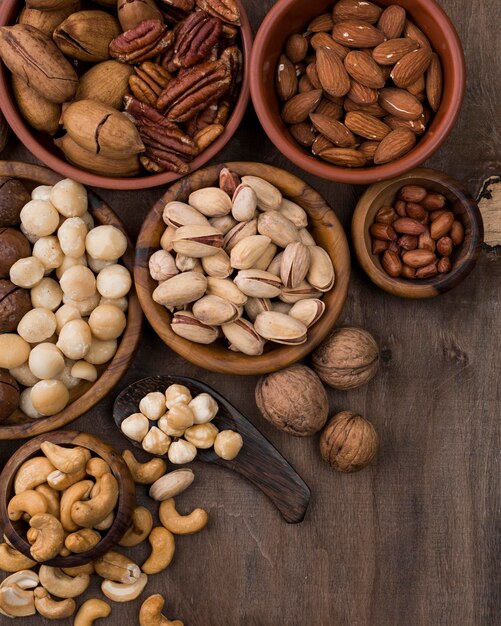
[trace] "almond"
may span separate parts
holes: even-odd
[[[366,22],[358,20],[348,20],[337,23],[333,26],[332,33],[332,38],[337,42],[350,48],[371,48],[379,45],[386,39],[382,32],[370,24]]]
[[[376,239],[384,241],[394,241],[397,239],[397,235],[394,229],[390,224],[378,223],[373,223],[369,229],[370,234]]]
[[[405,90],[396,88],[385,88],[380,91],[379,98],[379,103],[387,112],[400,118],[412,120],[417,119],[423,112],[422,104],[417,99],[417,98]]]
[[[406,202],[406,210],[407,216],[413,219],[417,220],[422,223],[428,223],[429,219],[428,213],[421,204],[416,203],[412,202]]]
[[[424,33],[413,23],[408,20],[406,20],[404,28],[404,37],[412,39],[418,43],[422,47],[427,47],[431,48],[430,42]]]
[[[296,124],[305,121],[310,113],[314,111],[321,99],[322,95],[321,89],[299,94],[290,99],[284,106],[282,110],[282,117],[285,122],[289,124]]]
[[[310,118],[317,131],[318,131],[331,142],[341,147],[347,148],[353,146],[355,143],[355,138],[353,134],[345,125],[340,122],[320,114],[311,114]]]
[[[295,96],[298,90],[298,81],[294,65],[286,55],[282,54],[279,59],[276,74],[276,88],[280,99],[286,101]]]
[[[315,51],[321,47],[326,47],[336,52],[341,59],[345,58],[350,49],[334,41],[330,35],[324,32],[320,32],[312,36],[310,43]]]
[[[339,166],[350,167],[361,167],[366,164],[367,160],[365,156],[358,150],[349,148],[339,148],[328,148],[320,152],[318,156],[324,160]]]
[[[442,194],[437,193],[433,192],[429,192],[422,201],[423,206],[428,210],[432,211],[444,208],[446,201],[446,197]]]
[[[331,49],[324,47],[320,47],[316,52],[316,70],[323,89],[329,94],[335,96],[343,96],[351,89],[350,81],[346,70],[341,59],[339,57],[336,52]]]
[[[428,265],[420,268],[416,270],[416,278],[429,278],[435,276],[438,272],[437,265],[436,263],[432,263]]]
[[[396,64],[391,72],[390,76],[393,81],[398,87],[405,88],[414,83],[427,70],[432,58],[432,53],[430,48],[424,47],[413,51],[401,58]]]
[[[427,228],[420,236],[419,234],[418,243],[418,248],[421,249],[428,250],[434,252],[436,248],[436,243],[431,237],[430,233]]]
[[[438,273],[442,273],[442,274],[451,272],[452,267],[452,263],[449,257],[442,257],[437,264],[437,269]]]
[[[435,240],[439,239],[448,233],[451,228],[454,221],[454,214],[450,211],[443,211],[439,217],[433,221],[431,225],[430,230],[431,237]]]
[[[298,89],[299,93],[303,93],[309,91],[311,91],[315,89],[313,85],[307,75],[308,74],[303,74],[299,80],[298,87]]]
[[[402,269],[402,263],[399,255],[395,252],[386,249],[382,257],[381,263],[383,268],[389,276],[396,278],[396,277],[400,276]]]
[[[306,70],[306,74],[315,89],[323,89],[319,79],[315,62],[307,64]]]
[[[414,95],[419,99],[424,96],[425,88],[425,75],[421,74],[415,81],[407,86],[407,90]]]
[[[377,89],[384,87],[385,83],[384,77],[379,67],[368,52],[364,51],[350,51],[344,60],[344,65],[346,70],[351,77],[366,87]]]
[[[335,147],[333,146],[335,145],[326,138],[322,134],[318,135],[313,143],[311,148],[314,155],[317,156],[324,150]]]
[[[360,111],[366,113],[375,117],[384,117],[387,112],[377,103],[363,104],[359,104],[355,102],[349,98],[346,98],[344,104],[344,108],[346,112],[355,111]]]
[[[308,25],[307,30],[314,33],[323,31],[330,32],[333,26],[332,15],[327,13],[321,15],[317,17]]]
[[[419,44],[411,39],[403,38],[387,40],[376,47],[375,47],[372,53],[373,58],[376,63],[384,66],[393,65],[406,55],[413,51],[418,49]]]
[[[411,150],[414,146],[416,142],[416,135],[411,131],[404,129],[399,129],[390,132],[381,142],[374,156],[374,164],[382,164],[387,163],[399,158]]]
[[[313,143],[316,137],[316,134],[312,125],[306,122],[302,122],[298,124],[294,124],[289,126],[289,131],[297,142],[301,145],[306,147],[310,147]]]
[[[285,46],[285,52],[288,58],[294,63],[298,63],[302,61],[305,57],[307,53],[308,47],[308,42],[303,35],[299,34],[292,34],[288,39]]]
[[[380,142],[374,141],[366,141],[361,143],[358,149],[368,160],[372,161],[375,153],[378,147]]]
[[[429,104],[432,110],[436,112],[440,105],[442,95],[443,83],[442,66],[437,54],[433,52],[430,64],[426,73],[426,93]]]
[[[377,90],[366,86],[354,80],[350,81],[351,86],[347,96],[349,98],[354,102],[358,104],[369,104],[377,102],[378,96]]]
[[[359,20],[366,21],[373,24],[377,22],[382,12],[381,8],[371,2],[364,0],[339,0],[334,6],[332,14],[333,20],[335,22],[341,22],[347,20]]]
[[[407,265],[414,268],[419,268],[424,267],[434,262],[436,258],[434,252],[424,249],[417,249],[415,250],[407,251],[403,253],[402,258],[403,262]]]
[[[344,113],[343,107],[340,105],[323,98],[317,108],[315,112],[329,117],[336,120],[339,120],[343,117]]]
[[[406,13],[403,7],[396,5],[389,5],[381,14],[377,26],[384,34],[389,39],[394,39],[400,37],[404,28],[406,20]]]
[[[464,228],[461,222],[456,220],[452,224],[449,235],[454,245],[458,246],[462,244],[464,239]]]
[[[400,217],[393,222],[392,226],[396,232],[400,234],[415,235],[419,235],[426,231],[426,227],[418,222],[417,220],[407,217]]]
[[[401,128],[405,128],[412,131],[417,135],[423,134],[426,129],[424,121],[424,114],[415,120],[407,120],[390,115],[385,117],[383,121],[394,130]]]
[[[425,198],[427,194],[427,190],[423,187],[418,185],[405,185],[399,190],[398,198],[407,202],[415,202],[419,203]]]
[[[345,125],[354,133],[367,139],[381,141],[387,134],[391,132],[391,128],[375,117],[361,112],[347,112],[345,119]]]

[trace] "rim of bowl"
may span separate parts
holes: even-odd
[[[484,232],[482,216],[476,202],[463,184],[447,174],[431,168],[418,168],[400,176],[371,185],[358,200],[352,219],[352,241],[359,264],[374,284],[390,294],[406,298],[417,299],[435,297],[452,289],[468,276],[475,266],[483,241]],[[392,278],[384,272],[367,246],[365,234],[368,229],[367,215],[383,190],[397,183],[405,185],[407,180],[421,177],[430,182],[447,188],[464,210],[464,216],[471,226],[471,238],[464,253],[464,262],[453,267],[451,272],[415,282],[400,278]]]
[[[446,49],[452,58],[452,71],[447,82],[444,80],[444,93],[440,108],[434,115],[432,123],[413,149],[407,154],[393,162],[369,168],[347,168],[327,163],[310,155],[298,145],[286,130],[279,117],[265,107],[267,89],[262,68],[268,61],[266,44],[277,23],[285,21],[288,14],[299,0],[279,0],[267,14],[256,35],[250,63],[250,85],[252,101],[260,122],[268,137],[279,151],[296,165],[313,174],[329,180],[354,184],[369,184],[399,176],[418,166],[439,149],[450,133],[458,117],[464,98],[466,78],[465,59],[460,39],[450,19],[443,9],[433,0],[421,0],[421,4],[427,5],[431,17],[439,27],[443,40],[448,43],[440,50],[433,48],[440,58]],[[446,92],[445,87],[446,83],[451,86]],[[444,99],[447,95],[446,106],[444,109]],[[423,32],[428,36],[424,27]],[[418,21],[413,18],[419,27]]]
[[[36,131],[25,122],[17,108],[10,87],[9,72],[4,64],[0,62],[0,107],[11,129],[26,148],[46,165],[65,177],[71,178],[85,185],[116,190],[138,190],[152,188],[171,183],[183,177],[183,175],[170,172],[148,175],[142,175],[132,178],[123,178],[102,176],[85,171],[65,160],[61,152],[61,157],[44,147],[35,136]],[[241,36],[244,65],[243,78],[239,96],[223,133],[205,150],[190,163],[191,173],[202,167],[222,150],[234,135],[240,125],[250,100],[250,64],[253,41],[252,29],[242,0],[236,0],[241,12]],[[19,4],[19,0],[3,0],[0,4],[0,25],[11,24],[15,7]]]

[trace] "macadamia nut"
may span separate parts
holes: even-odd
[[[151,420],[157,420],[165,413],[166,407],[164,394],[160,392],[151,392],[142,398],[139,404],[139,411]]]
[[[87,210],[85,213],[80,216],[80,217],[85,224],[87,229],[87,231],[89,231],[95,227],[95,224],[93,216]]]
[[[56,209],[50,202],[41,200],[31,200],[22,209],[20,215],[22,224],[26,231],[38,237],[43,237],[53,234],[58,227],[59,223],[59,215]]]
[[[11,266],[9,274],[11,282],[20,287],[26,288],[28,289],[34,287],[44,276],[45,267],[38,258],[32,256],[20,259]]]
[[[35,258],[39,259],[46,270],[49,269],[51,270],[60,267],[64,259],[64,255],[58,240],[56,236],[40,237],[35,243],[33,247],[32,253]]]
[[[72,366],[71,371],[71,376],[78,379],[86,380],[92,382],[97,381],[98,373],[95,366],[85,361],[78,361]]]
[[[168,387],[165,393],[166,399],[166,405],[168,409],[171,409],[174,405],[179,403],[184,404],[188,404],[191,402],[192,398],[190,390],[185,386],[177,384],[173,384]]]
[[[118,259],[110,260],[103,260],[95,259],[88,255],[88,265],[95,273],[99,273],[104,268],[118,263]]]
[[[168,457],[170,462],[174,464],[183,464],[188,463],[194,460],[197,454],[197,448],[191,443],[182,439],[179,439],[171,444],[168,451]]]
[[[142,441],[148,432],[149,428],[149,420],[141,413],[135,413],[124,419],[121,424],[121,429],[124,434],[131,439],[138,442]]]
[[[89,316],[92,312],[98,305],[100,301],[100,295],[96,292],[93,296],[79,301],[72,299],[66,294],[63,295],[63,303],[70,305],[74,307],[79,311],[81,316],[85,317]]]
[[[20,366],[28,360],[29,354],[31,349],[28,342],[27,342],[17,334],[11,333],[0,334],[0,368],[9,369],[9,370]]]
[[[85,241],[88,231],[86,225],[82,219],[78,217],[72,217],[64,221],[57,231],[57,236],[62,250],[64,254],[75,259],[81,256],[85,253]]]
[[[125,236],[120,230],[113,226],[109,225],[102,225],[93,229],[87,234],[86,241],[86,249],[88,254],[95,259],[106,260],[118,259],[124,254],[127,248],[127,240]]]
[[[68,304],[64,304],[55,312],[56,322],[56,331],[59,335],[63,326],[69,321],[73,320],[82,319],[79,310],[74,306]]]
[[[81,381],[77,378],[73,376],[71,372],[74,364],[74,361],[66,359],[65,365],[63,369],[56,378],[62,382],[69,391],[79,385]]]
[[[89,268],[79,265],[77,265],[66,270],[60,279],[60,285],[63,292],[73,300],[80,301],[88,299],[95,295],[96,291],[96,280],[94,274]]]
[[[65,385],[60,380],[42,380],[35,384],[31,390],[31,401],[34,409],[41,414],[45,416],[54,415],[65,408],[69,400],[69,392]]]
[[[223,430],[217,434],[214,443],[214,450],[219,457],[225,460],[233,460],[239,453],[243,445],[243,440],[240,434],[234,431],[228,430]]]
[[[43,308],[55,311],[61,304],[63,293],[57,281],[46,277],[41,280],[37,285],[31,289],[31,302],[33,307],[38,308]]]
[[[85,255],[81,255],[83,256],[77,258],[66,256],[64,256],[63,260],[60,266],[56,270],[56,275],[59,280],[66,270],[72,267],[79,265],[87,267],[87,259]]]
[[[142,441],[142,448],[146,451],[156,455],[162,455],[166,454],[171,444],[171,438],[156,427],[152,427],[147,433]]]
[[[105,268],[99,272],[96,282],[98,292],[105,297],[114,299],[123,297],[129,292],[132,285],[132,280],[129,271],[124,266],[116,264]]]
[[[32,372],[27,361],[18,367],[12,368],[9,372],[16,380],[18,382],[23,386],[30,387],[37,383],[39,380]]]
[[[77,360],[83,359],[88,353],[91,347],[92,341],[91,331],[89,325],[83,320],[71,320],[62,327],[56,346],[61,350],[64,355],[70,359]]]
[[[37,419],[43,416],[34,408],[31,399],[31,395],[32,387],[28,387],[24,390],[23,390],[20,396],[20,401],[19,406],[22,412],[27,416],[33,419]]]
[[[40,379],[54,379],[61,373],[64,368],[65,364],[64,358],[60,350],[53,343],[40,343],[31,350],[28,361],[31,372]]]
[[[91,344],[90,348],[84,358],[88,362],[95,365],[100,365],[105,363],[112,359],[116,352],[117,348],[117,340],[109,340],[103,341],[93,338]]]
[[[109,340],[118,338],[124,331],[127,322],[125,314],[118,307],[108,304],[97,306],[92,312],[89,318],[89,323],[93,336],[101,340]],[[164,413],[165,409],[165,398],[162,394]]]
[[[125,297],[115,299],[111,298],[107,298],[101,297],[99,303],[101,305],[105,304],[109,304],[113,305],[117,307],[124,312],[128,310],[128,299]]]
[[[65,179],[60,181],[53,186],[50,195],[50,200],[59,213],[65,217],[69,218],[76,217],[83,215],[87,210],[88,203],[87,192],[84,186],[73,180],[69,179]]]
[[[55,333],[56,327],[56,319],[54,314],[51,310],[44,308],[36,308],[29,311],[23,317],[19,323],[17,329],[18,334],[26,341],[30,343],[37,343],[45,341]]]
[[[31,200],[37,200],[50,201],[50,195],[52,190],[52,186],[42,186],[44,185],[34,188],[31,194]]]
[[[217,403],[212,396],[206,393],[201,393],[194,398],[189,404],[189,406],[193,413],[194,417],[194,424],[203,424],[212,421],[217,414],[219,408]]]

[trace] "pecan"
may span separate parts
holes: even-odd
[[[221,36],[227,46],[234,45],[236,39],[239,32],[238,28],[235,27],[228,24],[223,24]]]
[[[164,4],[159,7],[163,15],[165,24],[172,28],[176,28],[177,24],[187,17],[187,14],[183,11],[175,7],[168,4],[165,4],[166,0],[164,0]]]
[[[199,8],[216,17],[220,18],[221,20],[230,24],[239,25],[241,24],[240,17],[240,12],[237,4],[235,0],[196,0],[196,3]]]
[[[180,25],[177,32],[173,48],[174,52],[172,59],[172,63],[174,67],[190,67],[205,59],[210,53],[212,49],[218,41],[221,34],[222,28],[221,22],[218,18],[210,17],[205,11],[197,11],[188,16]]]
[[[217,124],[212,124],[207,126],[201,130],[195,135],[194,140],[196,147],[198,152],[202,152],[220,136],[221,136],[225,129],[223,125]]]
[[[226,95],[226,99],[231,105],[235,102],[238,96],[243,76],[243,56],[241,50],[236,46],[230,46],[223,51],[220,58],[221,61],[227,64],[231,74],[231,85]]]
[[[198,152],[196,148],[194,140],[177,128],[156,127],[151,125],[139,126],[139,132],[145,146],[153,148],[164,149],[174,152],[184,157],[194,157]]]
[[[160,173],[164,171],[164,168],[160,166],[155,162],[151,158],[141,154],[140,159],[141,164],[145,170],[151,173]]]
[[[230,86],[231,74],[226,63],[219,61],[213,61],[204,63],[184,71],[181,75],[170,81],[158,99],[157,108],[164,111],[168,120],[179,122],[184,122],[194,117],[197,113],[218,100],[224,95]]]
[[[217,111],[218,113],[218,108],[216,104],[212,104],[199,112],[192,118],[186,123],[186,131],[189,136],[192,137],[207,126],[213,123],[216,117]]]
[[[124,32],[112,41],[109,46],[110,55],[122,62],[133,64],[140,63],[161,54],[173,45],[175,36],[173,31],[168,31],[165,25],[159,20],[149,19],[142,22],[134,28]]]
[[[190,170],[189,164],[176,154],[173,152],[167,150],[149,147],[147,145],[145,156],[165,170],[172,171],[181,174],[187,174]]]
[[[195,0],[161,0],[166,4],[173,7],[181,10],[187,12],[192,11],[195,5]]]
[[[143,63],[135,69],[136,74],[129,78],[129,85],[132,92],[137,99],[150,105],[155,106],[159,95],[171,79],[171,75],[163,68],[159,65],[149,61]]]
[[[221,102],[218,107],[216,115],[214,119],[214,123],[220,124],[224,126],[228,120],[230,108],[228,102]]]

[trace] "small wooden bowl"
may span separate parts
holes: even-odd
[[[348,245],[343,228],[333,211],[319,194],[302,180],[285,171],[266,164],[247,162],[231,162],[209,167],[194,173],[175,184],[161,197],[147,215],[137,241],[134,275],[136,290],[145,315],[156,332],[169,347],[189,361],[202,368],[225,374],[248,375],[259,375],[284,368],[303,358],[321,342],[338,319],[347,296],[350,272],[350,257]],[[170,325],[171,317],[166,308],[153,301],[152,294],[157,285],[150,275],[148,265],[149,258],[160,246],[160,240],[166,226],[161,218],[166,203],[177,200],[186,202],[191,192],[204,187],[217,185],[220,171],[226,166],[240,175],[253,175],[261,177],[276,186],[284,195],[304,208],[308,215],[311,232],[317,243],[327,250],[333,263],[336,277],[334,288],[324,295],[325,312],[318,322],[308,329],[308,339],[304,344],[296,346],[280,346],[269,344],[268,350],[260,356],[249,356],[233,352],[218,342],[208,345],[197,344],[180,337],[173,332]]]
[[[477,204],[462,184],[446,174],[432,169],[420,168],[393,179],[370,186],[359,200],[352,219],[352,240],[359,263],[374,283],[391,294],[403,297],[417,299],[434,297],[451,289],[461,282],[473,269],[483,241],[483,222]],[[441,193],[448,199],[450,208],[465,228],[465,237],[461,246],[455,249],[452,259],[453,267],[450,273],[437,275],[431,278],[411,280],[403,278],[392,278],[382,268],[379,256],[372,253],[372,241],[369,230],[377,211],[383,206],[392,206],[398,191],[401,187],[410,184],[421,185],[429,190]]]
[[[139,343],[141,334],[142,313],[135,291],[129,293],[129,307],[127,313],[127,326],[120,339],[117,351],[111,361],[97,369],[100,375],[94,383],[83,382],[70,391],[70,402],[64,410],[53,416],[36,419],[31,419],[18,409],[8,420],[0,423],[0,440],[26,438],[57,429],[70,423],[92,408],[109,393],[129,367]],[[46,168],[27,163],[6,161],[0,161],[0,177],[11,177],[20,179],[29,189],[39,185],[53,185],[64,177]],[[88,190],[89,210],[97,224],[110,224],[120,229],[127,236],[128,246],[123,259],[124,264],[132,274],[134,262],[133,244],[128,235],[124,225],[112,209],[92,191]]]
[[[0,523],[3,533],[15,548],[29,558],[31,558],[30,545],[19,533],[16,527],[9,518],[7,512],[7,505],[13,491],[13,485],[16,474],[21,465],[30,458],[41,455],[40,446],[42,442],[47,441],[60,445],[79,446],[86,448],[95,456],[102,458],[107,462],[118,482],[119,490],[119,496],[115,520],[100,542],[92,549],[79,554],[74,554],[64,557],[59,556],[43,563],[55,567],[72,567],[84,564],[94,560],[112,548],[121,538],[130,525],[132,513],[136,504],[134,482],[126,464],[120,455],[109,445],[91,434],[72,431],[58,431],[39,436],[27,442],[16,451],[7,462],[0,475]]]

